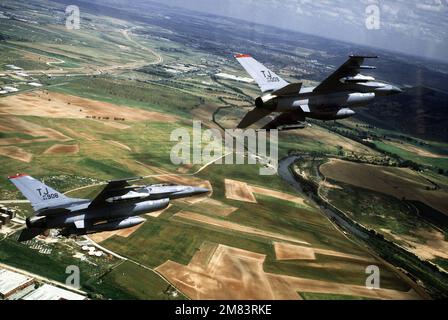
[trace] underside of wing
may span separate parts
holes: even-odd
[[[263,129],[270,130],[277,129],[282,130],[302,128],[304,127],[303,122],[305,121],[305,117],[304,113],[299,111],[294,111],[296,112],[289,112],[283,113],[278,116],[272,121],[263,127]]]
[[[278,90],[273,91],[271,94],[271,95],[279,97],[287,97],[297,95],[299,94],[302,87],[302,83],[292,83]]]
[[[262,119],[272,113],[272,111],[268,109],[264,109],[256,108],[251,111],[247,113],[240,123],[237,128],[240,129],[244,129],[248,127]]]
[[[324,93],[335,91],[343,90],[351,81],[363,81],[363,76],[359,74],[361,70],[370,70],[375,69],[375,67],[363,65],[365,59],[370,58],[377,58],[377,56],[364,56],[352,55],[344,64],[326,79],[318,86],[313,91],[317,93],[321,92]],[[365,77],[365,79],[370,80],[370,77]]]
[[[102,191],[92,201],[88,208],[106,206],[110,204],[105,200],[112,197],[124,195],[132,189],[128,182],[131,181],[140,180],[143,178],[139,177],[138,178],[134,178],[119,180],[110,181]]]

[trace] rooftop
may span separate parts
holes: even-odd
[[[5,269],[0,269],[0,294],[2,295],[6,295],[17,288],[30,282],[34,280],[33,278]]]
[[[87,298],[82,295],[50,285],[45,284],[40,287],[24,297],[23,300],[84,300]]]

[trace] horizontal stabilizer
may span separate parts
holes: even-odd
[[[272,113],[272,111],[273,110],[256,108],[251,111],[247,113],[240,123],[237,128],[240,129],[244,129],[248,127],[262,119]]]
[[[285,96],[289,96],[298,95],[301,89],[302,85],[302,83],[292,83],[282,88],[271,93],[273,95],[280,97]]]
[[[293,126],[295,128],[303,128],[304,126],[301,122],[305,122],[305,117],[304,113],[295,111],[297,112],[291,112],[283,113],[281,114],[272,121],[263,127],[263,129],[270,130],[277,129],[282,130],[289,127]]]
[[[21,242],[27,241],[30,240],[43,233],[47,230],[45,229],[37,228],[33,228],[29,229],[27,228],[23,230],[19,236],[18,241]]]
[[[72,212],[68,209],[64,208],[41,208],[36,214],[36,216],[52,216],[60,214],[68,213]]]

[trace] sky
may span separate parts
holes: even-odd
[[[157,0],[165,4],[183,7],[198,11],[231,17],[306,33],[390,50],[448,62],[448,0]]]

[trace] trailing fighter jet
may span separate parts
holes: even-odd
[[[138,225],[146,220],[137,216],[139,215],[163,209],[169,205],[170,199],[174,199],[193,196],[208,193],[208,189],[190,186],[166,185],[131,186],[128,182],[143,179],[138,178],[110,181],[94,200],[70,198],[26,174],[18,174],[8,178],[30,202],[36,214],[26,220],[27,229],[23,230],[18,241],[27,241],[45,232],[49,229],[61,229],[59,234],[64,236],[89,234],[98,232],[122,229]]]
[[[397,94],[403,91],[397,87],[386,83],[376,81],[373,77],[360,74],[360,70],[369,70],[376,69],[375,67],[363,65],[365,58],[379,58],[375,56],[365,56],[351,55],[343,65],[316,87],[302,87],[302,83],[289,83],[247,54],[238,54],[234,56],[256,82],[264,94],[255,100],[255,109],[247,113],[237,128],[244,129],[273,113],[281,113],[275,119],[262,128],[271,129],[287,130],[305,128],[304,122],[306,118],[322,120],[334,120],[347,118],[352,116],[356,113],[351,108],[364,106],[377,97]]]

